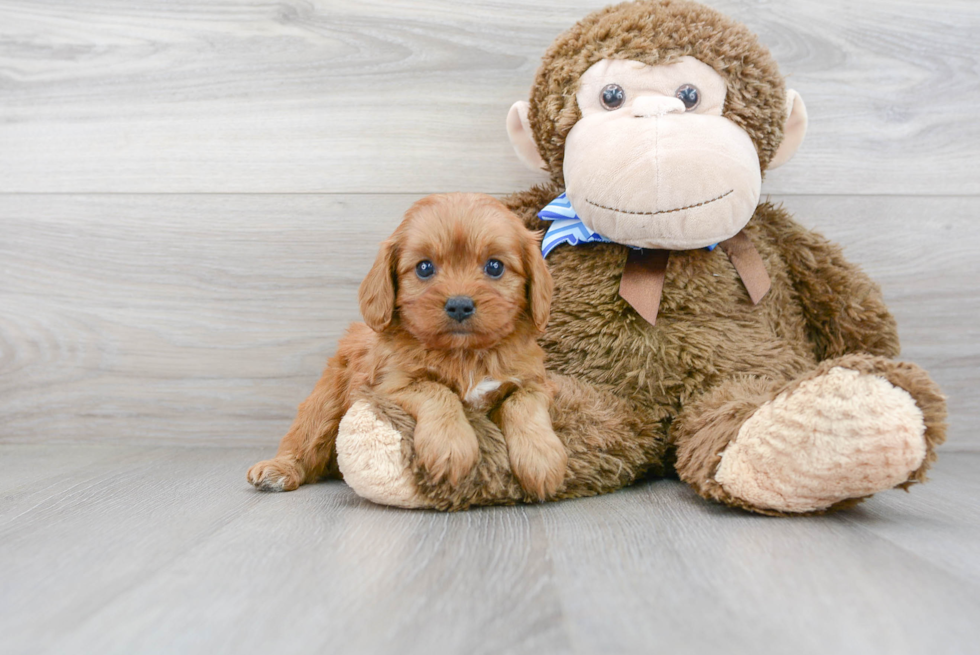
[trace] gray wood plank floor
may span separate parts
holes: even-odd
[[[709,505],[675,480],[643,483],[610,496],[529,507],[480,509],[454,515],[383,508],[357,498],[342,482],[326,482],[283,495],[252,491],[243,480],[246,467],[268,449],[37,444],[0,446],[0,653],[253,653],[264,652],[399,653],[888,653],[971,653],[980,641],[980,561],[975,547],[980,536],[980,452],[945,453],[928,486],[882,494],[856,509],[828,517],[776,520]]]

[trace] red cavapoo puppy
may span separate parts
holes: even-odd
[[[316,480],[327,471],[340,421],[364,386],[393,400],[415,418],[414,447],[422,467],[433,480],[460,481],[474,468],[479,456],[479,443],[464,413],[464,404],[494,410],[492,417],[505,437],[513,472],[528,493],[542,500],[554,494],[563,482],[567,460],[565,448],[553,431],[549,414],[551,393],[545,378],[544,353],[535,340],[548,321],[553,283],[541,253],[537,236],[500,202],[486,195],[455,193],[425,197],[410,208],[392,236],[383,243],[372,269],[359,288],[359,302],[365,323],[352,324],[311,395],[302,404],[274,459],[257,463],[248,472],[248,481],[262,490],[285,491]]]

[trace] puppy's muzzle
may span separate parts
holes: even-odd
[[[471,297],[465,296],[455,296],[448,299],[445,305],[445,311],[448,316],[454,320],[461,323],[471,317],[475,312],[475,305]]]

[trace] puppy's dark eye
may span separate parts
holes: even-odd
[[[694,85],[686,84],[677,89],[675,94],[684,104],[686,111],[692,111],[699,105],[701,100],[699,91]]]
[[[504,272],[504,264],[498,260],[494,259],[490,259],[485,265],[484,270],[489,277],[496,279],[501,277]]]
[[[434,264],[428,260],[423,260],[416,265],[415,269],[417,276],[421,279],[427,279],[433,276],[435,272]]]
[[[604,108],[608,110],[614,110],[622,106],[625,100],[625,91],[619,84],[609,84],[603,88],[600,97],[601,102]]]

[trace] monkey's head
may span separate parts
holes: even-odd
[[[518,156],[531,168],[548,171],[556,183],[563,184],[574,209],[588,228],[618,243],[648,248],[691,249],[714,244],[736,235],[753,216],[760,195],[763,172],[788,161],[801,143],[806,129],[806,110],[798,93],[787,90],[773,58],[748,29],[711,9],[687,0],[639,0],[612,6],[589,15],[557,39],[546,54],[534,82],[530,102],[516,102],[507,118],[507,129]]]

